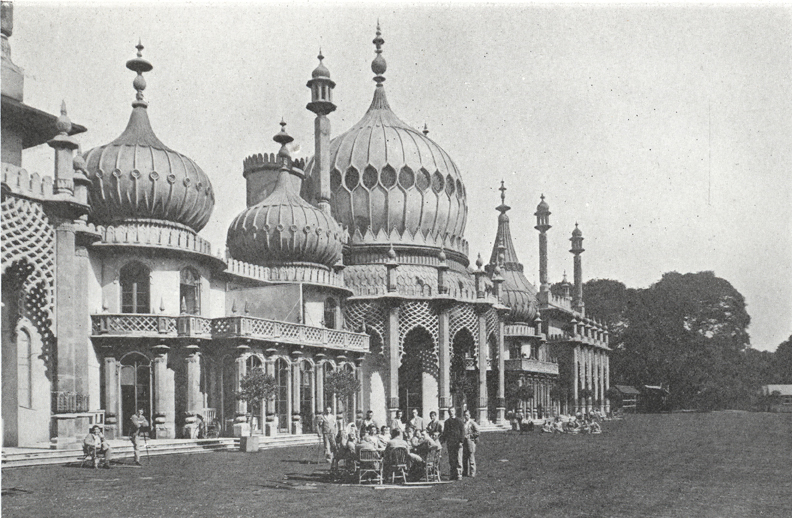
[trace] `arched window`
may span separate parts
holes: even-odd
[[[334,298],[327,298],[325,302],[324,309],[324,327],[331,329],[336,329],[336,314],[337,304]]]
[[[150,274],[148,268],[139,263],[130,263],[122,268],[120,273],[121,293],[121,309],[122,313],[150,313]]]
[[[32,368],[32,355],[33,355],[30,335],[27,330],[21,329],[17,336],[18,374],[18,405],[23,407],[32,408],[33,381]]]
[[[201,282],[200,275],[193,268],[185,268],[181,270],[180,279],[180,312],[183,314],[200,314],[200,286]]]

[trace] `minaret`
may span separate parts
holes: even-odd
[[[577,222],[570,239],[572,245],[570,251],[574,256],[574,278],[573,309],[582,313],[584,312],[583,292],[582,281],[582,266],[580,254],[584,252],[582,244],[583,240],[582,232],[578,227]]]
[[[329,215],[331,194],[330,189],[330,138],[331,126],[327,115],[335,110],[336,106],[332,101],[332,91],[336,84],[330,78],[330,72],[322,62],[324,58],[320,49],[318,57],[320,63],[312,73],[312,79],[307,82],[307,87],[311,88],[311,102],[307,104],[306,108],[316,114],[315,123],[315,139],[314,174],[318,174],[319,192],[317,198],[319,208]]]
[[[549,223],[549,217],[551,213],[548,205],[542,193],[540,202],[535,213],[537,223],[535,227],[539,232],[539,257],[540,263],[539,267],[540,277],[540,292],[545,292],[549,291],[548,274],[547,243],[547,237],[546,232],[552,227]]]

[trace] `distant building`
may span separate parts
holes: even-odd
[[[775,385],[766,385],[762,386],[762,395],[765,396],[767,402],[766,409],[771,412],[775,412],[792,413],[792,385],[773,384]]]
[[[131,116],[119,138],[79,155],[75,134],[86,130],[70,122],[64,107],[59,118],[22,105],[22,72],[10,61],[11,5],[3,1],[2,327],[3,439],[6,447],[49,441],[68,448],[91,422],[104,422],[109,437],[127,435],[130,415],[142,408],[158,438],[195,437],[199,418],[217,422],[224,433],[310,433],[315,415],[328,405],[348,421],[370,408],[381,423],[398,409],[445,413],[451,406],[470,408],[481,422],[504,422],[507,379],[535,386],[532,414],[607,407],[605,393],[609,387],[608,332],[602,324],[586,316],[582,296],[582,232],[576,227],[571,236],[575,278],[561,298],[551,295],[547,275],[547,234],[550,210],[543,198],[536,211],[541,285],[538,292],[525,277],[514,250],[503,195],[496,242],[489,264],[470,265],[464,231],[467,218],[467,194],[459,169],[444,150],[424,132],[409,127],[394,114],[385,95],[381,33],[377,29],[374,98],[359,123],[331,140],[332,82],[322,56],[308,83],[312,96],[307,108],[316,114],[315,156],[307,161],[290,156],[285,122],[273,139],[281,149],[245,158],[242,169],[247,188],[246,206],[229,226],[225,254],[217,254],[198,234],[210,218],[216,200],[211,181],[196,162],[162,143],[150,125],[143,74],[154,67],[142,57],[143,46],[125,65],[136,74]],[[242,376],[260,367],[276,377],[281,389],[273,399],[253,409],[234,397]],[[28,173],[21,165],[21,149],[47,142],[55,150],[54,179]],[[342,368],[361,379],[361,392],[346,402],[324,389],[325,376]]]
[[[631,413],[637,412],[638,399],[641,393],[641,392],[632,386],[620,385],[614,385],[614,387],[621,395],[621,402],[620,407],[624,412]]]

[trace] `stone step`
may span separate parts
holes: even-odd
[[[141,456],[152,456],[174,454],[187,454],[208,453],[214,451],[233,451],[239,449],[239,438],[220,438],[218,439],[179,440],[149,440],[147,449],[145,441],[141,446]],[[26,449],[4,448],[2,456],[2,468],[23,467],[59,464],[65,464],[81,462],[83,457],[82,451],[78,449],[64,450],[54,450],[42,449],[38,450]],[[286,435],[260,438],[260,449],[264,450],[273,448],[316,444],[320,442],[317,435]],[[117,441],[111,441],[114,459],[126,459],[133,458],[133,448],[131,444],[125,441],[121,444]]]

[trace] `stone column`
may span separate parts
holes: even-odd
[[[439,352],[438,356],[439,362],[439,376],[440,380],[439,389],[439,419],[444,421],[447,417],[447,411],[452,405],[450,387],[450,346],[449,325],[450,317],[448,307],[442,307],[438,313],[438,342]]]
[[[587,348],[587,352],[586,356],[587,362],[587,384],[592,393],[592,397],[588,399],[587,406],[587,412],[591,412],[593,406],[594,392],[595,394],[594,383],[593,354],[593,350],[591,348]]]
[[[291,414],[292,418],[291,429],[291,434],[302,434],[301,411],[300,391],[301,387],[301,374],[299,356],[298,356],[293,359],[291,367]]]
[[[247,422],[247,402],[240,400],[236,400],[236,409],[233,428],[233,433],[235,437],[240,437],[250,435],[250,423]],[[246,362],[250,348],[244,344],[237,347],[237,356],[234,362],[235,372],[234,390],[238,391],[240,388],[241,379],[246,375],[247,367]]]
[[[75,370],[75,308],[77,304],[75,297],[75,292],[77,277],[75,255],[75,230],[72,222],[62,222],[56,226],[56,249],[55,258],[57,277],[55,293],[56,307],[57,358],[57,391],[74,394],[77,388]],[[74,409],[69,409],[65,411],[74,411]]]
[[[315,374],[316,378],[315,387],[316,392],[315,405],[316,406],[314,414],[316,416],[323,414],[325,409],[324,394],[324,375],[325,369],[324,362],[317,362],[315,368]]]
[[[486,378],[487,374],[487,359],[488,347],[487,330],[486,313],[482,308],[478,315],[479,340],[478,361],[478,380],[479,390],[478,413],[478,422],[483,425],[488,422],[488,399]]]
[[[604,376],[605,390],[606,394],[610,387],[609,376],[609,355],[605,354],[605,367]],[[606,405],[605,412],[608,413],[610,412],[610,401],[606,399]]]
[[[504,337],[505,333],[505,324],[503,320],[499,318],[497,338],[498,348],[498,382],[497,405],[497,424],[506,424],[505,414],[506,410],[505,393],[505,357],[504,359],[505,349]]]
[[[118,390],[119,386],[118,373],[118,361],[113,357],[104,357],[103,363],[105,396],[104,407],[106,413],[105,428],[105,434],[108,439],[116,439],[121,437],[122,431],[121,423],[119,421],[119,412],[120,400]]]
[[[277,436],[279,416],[276,415],[275,398],[271,397],[261,404],[261,414],[259,417],[259,422],[262,423],[262,429],[267,436]],[[267,358],[264,364],[265,372],[271,376],[275,376],[275,363],[273,358]]]
[[[186,375],[185,424],[183,434],[184,438],[197,438],[198,424],[196,415],[202,412],[203,399],[200,389],[201,368],[200,355],[200,348],[196,345],[188,345],[186,349],[185,363]]]
[[[574,407],[571,413],[576,413],[579,409],[579,377],[580,355],[580,349],[578,345],[575,345],[573,352],[573,397]]]
[[[399,370],[400,362],[399,339],[399,319],[400,307],[397,301],[393,301],[388,308],[387,325],[385,330],[388,353],[389,377],[388,383],[389,391],[389,399],[388,403],[389,411],[389,420],[394,419],[399,405]]]
[[[169,375],[167,366],[169,347],[162,344],[152,347],[155,355],[152,363],[154,390],[154,414],[152,423],[155,439],[170,439],[175,438],[175,388],[173,376]]]

